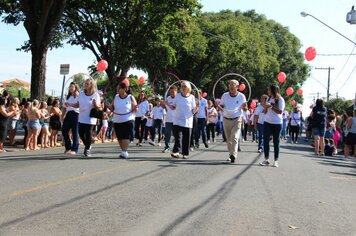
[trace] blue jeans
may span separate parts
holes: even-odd
[[[202,134],[202,139],[204,144],[205,144],[207,140],[206,139],[206,118],[197,118],[197,127],[195,137],[195,144],[198,145],[199,145],[200,134]]]
[[[273,138],[274,150],[274,160],[277,161],[278,161],[279,156],[279,152],[280,138],[282,128],[282,124],[271,124],[267,122],[264,122],[264,151],[265,159],[269,159],[269,154],[270,148],[269,143],[271,134]]]
[[[73,111],[69,111],[68,113],[67,111],[62,127],[62,133],[65,145],[65,149],[66,151],[70,150],[76,152],[77,154],[79,147],[79,142],[78,125],[78,121],[79,113]],[[69,134],[69,130],[72,130],[72,135],[73,143],[71,140]]]
[[[264,135],[264,124],[257,123],[258,137],[258,150],[264,150],[264,143],[263,139]]]
[[[173,123],[171,122],[166,122],[165,125],[165,149],[168,149],[169,147],[170,139],[172,135]]]
[[[281,137],[285,139],[286,137],[287,122],[287,119],[283,119],[282,128]]]

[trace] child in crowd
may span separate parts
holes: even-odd
[[[153,126],[153,118],[151,113],[152,111],[153,106],[152,103],[149,103],[149,111],[147,117],[147,121],[145,127],[144,140],[147,141],[149,137],[148,137],[149,135],[152,140]]]
[[[334,144],[334,140],[332,139],[330,139],[326,138],[325,141],[325,156],[334,156],[337,152],[337,151]]]
[[[103,144],[104,143],[106,139],[106,135],[108,127],[109,116],[107,112],[104,112],[103,115],[102,123],[101,128],[98,135],[99,140],[101,140]]]
[[[155,135],[157,130],[158,136],[158,141],[157,145],[160,146],[161,137],[162,126],[163,118],[165,114],[165,109],[161,106],[161,102],[160,98],[156,97],[155,100],[155,105],[152,110],[153,123],[153,127],[151,135],[151,140],[153,140],[149,142],[149,144],[154,146],[155,144],[154,139],[155,141]]]

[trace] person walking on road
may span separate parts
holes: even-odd
[[[135,131],[135,137],[138,141],[136,145],[138,146],[142,146],[142,142],[144,134],[145,128],[147,121],[147,117],[149,110],[149,104],[146,97],[144,92],[142,90],[139,94],[139,97],[137,102],[138,104],[138,110],[135,115],[135,121],[134,125]]]
[[[128,94],[128,87],[125,83],[121,83],[117,86],[116,93],[117,93],[112,103],[110,104],[108,103],[106,104],[107,108],[113,111],[114,116],[113,119],[115,132],[121,149],[122,151],[119,157],[124,159],[128,158],[129,155],[127,150],[130,142],[130,134],[132,129],[133,129],[135,117],[135,112],[137,112],[138,108],[136,100],[131,94]]]
[[[326,129],[326,124],[327,110],[322,99],[316,99],[316,104],[312,111],[311,115],[312,119],[312,133],[314,137],[314,139],[315,155],[319,156],[323,156],[324,154],[325,144],[324,140]]]
[[[265,166],[269,165],[270,138],[271,134],[273,138],[274,152],[274,167],[279,167],[279,162],[278,164],[279,157],[280,141],[281,133],[283,122],[282,113],[285,108],[285,102],[279,91],[279,87],[275,85],[270,85],[268,89],[268,95],[269,97],[264,107],[265,118],[264,127],[264,161],[259,164]]]
[[[258,132],[258,153],[262,153],[264,149],[263,137],[264,129],[265,113],[263,113],[264,107],[266,103],[268,96],[264,94],[265,95],[262,95],[260,99],[260,103],[257,107],[254,112],[254,125]]]
[[[180,158],[180,149],[184,159],[188,159],[192,128],[193,128],[193,116],[197,111],[199,102],[197,106],[194,96],[191,93],[192,89],[189,81],[182,81],[181,84],[180,93],[177,94],[173,104],[167,106],[170,106],[170,109],[175,110],[174,114],[173,123],[173,130],[175,141],[172,154],[170,155],[174,158]]]
[[[79,112],[79,108],[75,108],[70,106],[65,105],[68,103],[77,103],[79,99],[79,89],[78,85],[74,82],[71,82],[69,88],[68,94],[66,97],[66,101],[64,104],[63,111],[64,121],[63,119],[62,133],[64,141],[65,149],[65,153],[70,155],[74,155],[77,154],[79,147],[79,139],[78,126]],[[69,134],[70,130],[72,135]]]
[[[170,87],[169,92],[169,96],[166,97],[164,103],[166,110],[165,130],[165,146],[163,151],[161,152],[165,153],[170,151],[169,143],[172,135],[173,125],[174,110],[172,110],[170,106],[172,106],[175,102],[175,98],[177,94],[177,87],[174,85]]]
[[[221,98],[218,108],[223,111],[223,126],[226,139],[227,148],[229,152],[229,159],[233,164],[237,158],[239,137],[241,134],[242,116],[243,110],[247,110],[246,96],[238,91],[239,86],[239,82],[236,80],[230,80],[228,87],[229,91],[224,93]]]
[[[94,79],[89,78],[84,81],[84,89],[79,94],[78,101],[74,104],[67,102],[66,104],[67,108],[69,106],[76,108],[80,107],[79,108],[79,115],[78,119],[79,125],[79,135],[85,147],[84,152],[84,157],[91,157],[91,148],[93,132],[93,128],[97,123],[97,118],[91,117],[90,115],[92,108],[101,109],[101,105],[100,96],[98,92],[96,83]]]

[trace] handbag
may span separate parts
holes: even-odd
[[[93,118],[102,119],[103,119],[103,111],[96,108],[92,108],[90,112],[90,115],[89,116]]]

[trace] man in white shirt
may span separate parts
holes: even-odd
[[[233,164],[237,158],[238,148],[238,141],[239,139],[242,121],[242,114],[243,110],[247,110],[246,98],[244,94],[238,91],[239,83],[237,80],[231,80],[229,83],[229,91],[223,94],[220,103],[217,107],[223,111],[223,122],[224,130],[226,138],[227,148],[229,152],[229,159]]]

